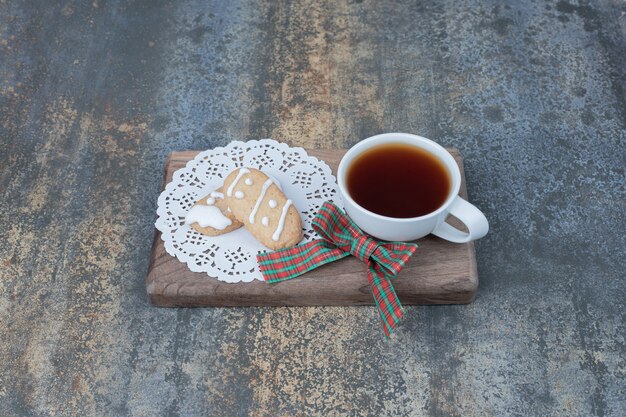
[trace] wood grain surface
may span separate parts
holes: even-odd
[[[186,265],[167,253],[159,232],[155,231],[147,282],[147,292],[151,303],[161,307],[244,306],[259,306],[372,305],[374,300],[366,277],[366,265],[352,256],[326,265],[295,279],[275,284],[258,281],[247,283],[225,283],[204,274],[190,271]],[[400,274],[392,282],[401,301],[405,304],[456,304],[472,302],[477,288],[478,281],[473,243],[463,244],[450,243],[431,235],[417,241],[419,248]],[[197,151],[171,152],[165,164],[164,186],[170,181],[174,172],[183,166],[198,153]],[[306,150],[312,155],[327,162],[335,173],[344,150]],[[462,158],[457,149],[449,149],[461,169],[462,179],[460,195],[467,198]]]

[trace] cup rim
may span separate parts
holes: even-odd
[[[460,170],[454,158],[444,147],[429,139],[418,135],[398,132],[392,132],[375,135],[364,139],[353,146],[345,153],[340,162],[337,171],[338,186],[343,198],[347,200],[358,209],[375,218],[382,220],[392,221],[406,223],[430,218],[440,214],[447,209],[458,195],[461,181]],[[407,218],[401,218],[385,216],[371,211],[358,204],[351,196],[348,191],[345,182],[347,166],[354,158],[365,151],[357,152],[360,149],[377,140],[394,138],[399,136],[407,137],[419,142],[426,143],[442,151],[447,161],[442,159],[437,155],[433,155],[443,162],[450,174],[452,182],[449,193],[445,200],[440,207],[429,213],[420,216]],[[455,176],[458,180],[455,184]]]

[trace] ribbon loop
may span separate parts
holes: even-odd
[[[340,259],[351,254],[366,264],[368,268],[368,278],[383,326],[386,335],[389,336],[405,312],[396,294],[390,279],[397,275],[417,248],[417,244],[400,242],[378,242],[364,234],[342,210],[332,203],[327,201],[321,207],[313,221],[313,228],[322,238],[313,241],[277,251],[261,253],[257,257],[260,270],[266,282],[273,283],[291,279],[327,263]]]

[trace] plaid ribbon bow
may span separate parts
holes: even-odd
[[[397,275],[417,248],[417,244],[398,242],[379,242],[367,237],[339,207],[327,201],[322,206],[313,221],[313,228],[321,238],[310,242],[274,252],[265,252],[257,256],[261,272],[268,283],[274,283],[294,278],[327,263],[343,258],[351,254],[368,265],[368,278],[383,326],[387,338],[404,314],[404,310],[389,279]]]

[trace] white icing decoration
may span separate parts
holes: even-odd
[[[253,185],[253,182],[251,178],[247,178],[245,181],[245,184],[249,186]]]
[[[230,207],[227,207],[227,211],[230,212],[231,212],[231,211]]]
[[[209,197],[208,199],[207,197],[206,204],[209,205],[214,205],[215,203],[215,198],[211,197]]]
[[[220,209],[215,206],[209,205],[194,205],[185,217],[185,223],[189,225],[194,223],[198,223],[200,227],[210,227],[221,230],[232,224],[232,221],[221,213]]]
[[[238,173],[236,177],[230,185],[227,190],[227,196],[231,197],[233,192],[234,188],[243,175],[244,175],[250,172],[247,168],[241,168]]]
[[[224,198],[224,194],[222,193],[213,191],[213,192],[210,193],[210,197],[214,198],[218,198],[222,199]]]
[[[270,199],[268,203],[270,208],[276,208],[277,204],[277,203],[274,199]]]
[[[284,225],[285,219],[289,208],[292,204],[292,200],[287,200],[282,209],[281,217],[280,217],[277,228],[272,236],[273,241],[278,241],[282,232]]]
[[[261,191],[257,199],[254,207],[249,216],[249,222],[254,225],[255,217],[255,216],[266,193],[268,189],[272,184],[273,183],[271,179],[267,179],[264,183],[262,187]]]
[[[280,183],[275,177],[268,173],[263,171],[265,174],[266,175],[276,184],[278,188],[282,191],[282,187]]]
[[[261,221],[262,225],[264,226],[268,226],[269,224],[269,218],[266,216],[264,216]]]
[[[235,197],[238,199],[243,199],[244,197],[244,193],[242,191],[239,191],[235,192]]]

